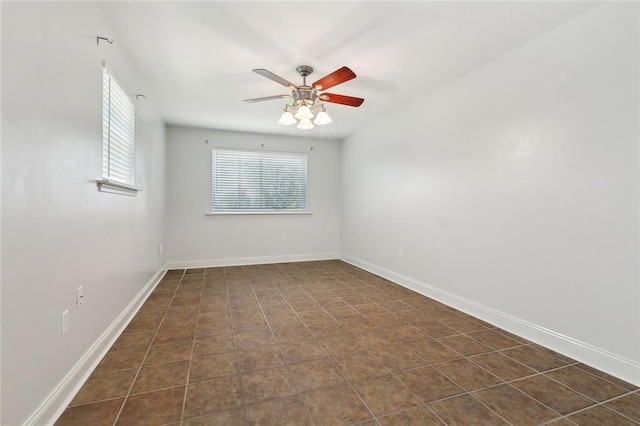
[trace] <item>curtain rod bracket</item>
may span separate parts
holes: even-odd
[[[113,40],[109,39],[105,37],[98,36],[97,35],[96,40],[97,45],[99,45],[101,40],[108,42],[109,44],[113,44]]]
[[[141,97],[145,99],[146,101],[147,97],[143,94],[136,94],[135,97],[136,95],[136,100],[137,100]]]

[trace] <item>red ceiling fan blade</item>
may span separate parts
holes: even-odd
[[[323,94],[319,96],[320,99],[327,102],[341,104],[354,107],[359,107],[365,100],[362,98],[353,97],[344,95],[327,93],[323,93]]]
[[[284,95],[277,95],[265,97],[256,98],[248,99],[243,100],[244,102],[251,103],[259,102],[276,99],[280,99],[290,97],[290,95],[286,94],[282,94]]]
[[[265,69],[253,69],[252,71],[267,78],[280,84],[281,84],[286,87],[295,88],[296,86],[292,83],[281,77]]]
[[[345,82],[356,77],[356,74],[352,70],[345,66],[320,79],[313,83],[311,86],[317,90],[325,90],[337,85]]]

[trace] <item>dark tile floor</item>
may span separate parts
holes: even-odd
[[[640,390],[632,385],[340,261],[322,261],[285,264],[169,271],[59,419],[57,425],[169,424],[174,425],[375,425],[485,424],[640,425]]]

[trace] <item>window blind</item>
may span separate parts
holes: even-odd
[[[132,101],[107,68],[103,66],[103,179],[133,186],[135,182],[135,107]]]
[[[212,149],[212,212],[243,212],[298,211],[303,212],[307,210],[307,154],[289,153]]]

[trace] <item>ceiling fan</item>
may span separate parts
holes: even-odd
[[[323,92],[325,90],[355,78],[356,74],[348,67],[344,66],[307,86],[306,78],[313,73],[313,67],[306,65],[300,65],[295,69],[303,78],[303,85],[296,85],[285,79],[265,69],[253,69],[252,71],[291,89],[291,94],[286,94],[257,98],[247,99],[243,101],[251,103],[277,99],[292,98],[292,103],[286,105],[278,123],[289,126],[298,123],[297,127],[301,129],[310,129],[316,125],[328,124],[332,122],[322,102],[330,102],[355,107],[359,107],[365,100],[361,98]],[[310,119],[315,116],[313,123]]]

